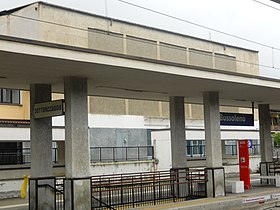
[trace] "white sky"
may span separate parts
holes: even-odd
[[[258,0],[264,3],[270,5],[279,9],[277,10],[267,7],[252,0],[159,0],[126,0],[126,1],[183,19],[189,21],[254,41],[262,43],[276,48],[280,48],[280,30],[279,23],[280,17],[280,5],[267,0]],[[108,10],[107,9],[108,16],[133,22],[182,33],[206,39],[256,50],[260,51],[260,63],[264,65],[272,66],[280,68],[280,51],[274,50],[243,41],[214,32],[210,30],[203,29],[180,21],[169,18],[125,4],[117,0],[107,0]],[[43,0],[47,2],[92,13],[96,14],[106,15],[105,4],[105,0]],[[9,9],[34,2],[31,0],[0,0],[0,11]],[[268,76],[276,76],[280,78],[280,70],[276,69],[261,67],[261,74]]]

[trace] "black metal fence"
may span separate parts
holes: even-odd
[[[226,155],[232,155],[230,156],[238,155],[238,147],[235,143],[235,145],[225,145],[225,151]],[[249,155],[259,155],[260,153],[260,145],[258,144],[253,144],[249,149]]]
[[[249,155],[260,155],[260,144],[254,144],[250,147],[252,148],[249,148]]]
[[[90,180],[87,184],[91,185],[91,203],[92,209],[110,209],[133,208],[150,205],[155,205],[163,203],[182,201],[193,199],[202,198],[207,196],[206,185],[207,181],[207,174],[205,170],[191,170],[188,168],[179,168],[167,171],[163,171],[142,173],[136,173],[112,175],[96,176],[86,178]],[[48,203],[51,209],[62,210],[66,209],[65,196],[66,194],[72,198],[69,201],[73,202],[74,188],[70,187],[70,191],[66,192],[65,187],[67,179],[63,178],[49,177],[43,177],[41,178],[30,178],[29,182],[29,209],[40,209],[39,207]],[[84,178],[75,178],[75,181],[80,181],[86,179]]]
[[[30,178],[29,181],[29,209],[42,209],[42,205],[45,208],[59,210],[63,210],[65,209],[65,205],[64,200],[65,200],[64,193],[64,180],[63,178],[51,177],[41,177],[39,178]],[[36,194],[32,195],[31,195],[31,191]],[[48,206],[46,206],[46,203],[48,203]]]
[[[172,169],[169,171],[163,171],[147,173],[138,173],[114,175],[96,176],[92,177],[92,209],[107,209],[109,205],[111,209],[117,208],[132,208],[150,205],[154,205],[163,203],[181,201],[185,200],[205,197],[207,196],[206,187],[207,178],[205,170],[190,170],[186,167],[181,169]]]
[[[261,162],[260,165],[260,174],[266,176],[275,176],[275,175],[279,176],[280,174],[280,162],[278,161],[272,161],[270,162]]]
[[[197,158],[206,157],[205,145],[191,145],[190,147],[188,144],[186,148],[187,152],[187,158],[194,158],[199,157]],[[234,145],[225,145],[225,154],[231,156],[239,155],[238,154],[238,147],[235,143]],[[260,153],[260,145],[258,144],[253,144],[249,150],[249,155],[259,155]]]
[[[134,161],[147,160],[154,159],[154,150],[153,146],[134,146],[132,147],[90,147],[90,152],[91,162],[108,162],[127,161]]]
[[[22,148],[20,149],[0,149],[0,165],[7,165],[22,164],[26,164],[31,162],[31,149],[29,148]],[[57,163],[58,153],[57,148],[53,148],[52,151],[52,159],[54,163]]]

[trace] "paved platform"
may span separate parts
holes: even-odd
[[[0,210],[5,210],[3,209],[12,210],[27,210],[28,208],[28,199],[15,198],[11,198],[11,199],[0,200]]]
[[[137,208],[137,210],[143,209],[144,210],[161,210],[165,209],[178,210],[229,210],[254,209],[259,210],[264,209],[269,210],[269,209],[273,210],[280,209],[280,189],[273,186],[265,185],[260,185],[260,180],[253,177],[256,175],[251,175],[251,189],[239,194],[235,194],[231,193],[231,188],[230,184],[226,184],[227,193],[225,197],[199,199],[190,201],[181,202],[173,203],[169,203],[160,205]],[[238,176],[234,178],[228,178],[225,180],[238,180]]]

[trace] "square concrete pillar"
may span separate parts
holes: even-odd
[[[91,209],[91,184],[85,177],[89,177],[89,169],[90,163],[89,154],[88,123],[88,113],[87,90],[87,79],[83,78],[69,77],[64,79],[65,109],[66,107],[65,120],[65,169],[66,173],[65,192],[65,205],[68,210]]]
[[[260,104],[258,105],[259,117],[259,128],[260,144],[261,158],[260,169],[261,175],[274,175],[269,173],[269,163],[273,161],[273,146],[271,136],[271,122],[270,109],[268,104]]]
[[[203,92],[204,112],[205,139],[206,143],[206,164],[208,172],[207,192],[207,196],[210,197],[225,196],[225,189],[224,170],[222,166],[222,159],[221,138],[220,123],[219,100],[219,92]]]
[[[174,97],[170,97],[169,108],[170,106],[170,118],[171,140],[171,158],[172,168],[182,168],[187,167],[186,154],[186,145],[185,124],[185,118],[184,101],[184,97],[180,97],[176,96]]]
[[[44,84],[32,84],[30,87],[30,124],[31,164],[31,178],[36,179],[40,177],[48,177],[52,176],[53,172],[52,153],[52,121],[51,117],[47,118],[35,119],[34,116],[34,104],[38,103],[51,101],[51,86]],[[35,181],[30,182],[30,190],[29,194],[30,198],[30,209],[54,209],[53,195],[50,189],[46,187],[36,188]],[[49,182],[49,179],[44,179],[44,182]]]
[[[260,142],[261,158],[261,162],[271,162],[273,159],[273,146],[271,136],[271,121],[269,105],[267,104],[260,104],[258,105],[259,115],[259,128]]]

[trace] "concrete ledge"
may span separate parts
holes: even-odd
[[[19,198],[20,196],[20,190],[12,190],[14,191],[0,192],[0,200],[12,198]]]

